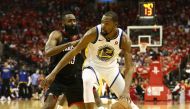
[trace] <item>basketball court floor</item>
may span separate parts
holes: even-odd
[[[0,101],[0,109],[41,109],[42,104],[41,103],[40,101],[36,100],[16,100],[14,101],[9,101],[11,102],[5,101],[7,102],[3,101]],[[180,103],[164,102],[146,102],[142,103],[136,103],[140,108],[141,109],[190,109],[190,102],[183,103],[179,104]],[[111,109],[110,106],[111,105],[105,105],[106,109]],[[66,106],[66,104],[64,104],[63,109],[69,109]]]

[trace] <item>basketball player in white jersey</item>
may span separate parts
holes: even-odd
[[[129,93],[130,84],[132,79],[132,75],[134,68],[132,63],[131,50],[131,41],[124,31],[122,29],[118,28],[117,29],[118,23],[118,18],[117,14],[111,11],[110,11],[106,13],[105,13],[102,18],[101,20],[101,24],[97,25],[97,26],[92,28],[86,32],[84,36],[80,41],[76,47],[65,55],[53,70],[46,78],[47,84],[49,80],[50,81],[54,79],[57,74],[63,67],[67,65],[70,60],[82,50],[86,48],[88,49],[88,53],[86,55],[86,60],[84,64],[82,75],[84,92],[83,93],[86,109],[94,109],[94,102],[95,102],[93,94],[93,88],[95,84],[99,84],[98,81],[100,76],[106,81],[110,88],[114,91],[118,98],[122,99],[126,99],[126,102],[130,102],[132,107],[132,109],[140,109],[132,102],[131,101]],[[119,66],[117,62],[118,57],[121,50],[123,51],[125,60],[125,81],[122,77],[119,71]]]

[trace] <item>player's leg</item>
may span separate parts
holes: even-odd
[[[22,99],[24,98],[24,85],[23,84],[25,83],[19,83],[19,98]]]
[[[68,101],[68,105],[70,109],[93,109],[94,108],[94,102],[96,101],[98,105],[97,106],[101,106],[102,104],[98,94],[96,90],[95,91],[93,91],[93,88],[94,88],[94,84],[98,84],[98,79],[97,78],[98,76],[96,76],[94,71],[92,71],[92,69],[85,68],[89,70],[86,70],[84,69],[84,72],[82,74],[85,74],[85,76],[83,75],[83,79],[81,78],[82,77],[82,75],[80,75],[81,73],[79,73],[79,75],[75,76],[75,80],[72,81],[77,81],[73,85],[71,85],[68,88],[67,92],[65,94],[67,98],[67,101]],[[87,107],[85,108],[85,105],[84,105],[84,99],[83,99],[84,93],[86,93],[86,92],[83,92],[83,89],[84,89],[83,86],[84,85],[83,79],[85,80],[85,84],[86,84],[85,87],[88,87],[89,88],[88,85],[90,85],[90,89],[87,89],[87,90],[90,90],[88,92],[90,92],[90,94],[92,94],[92,95],[89,95],[88,93],[86,97],[87,98],[87,100],[85,100],[86,101],[89,103],[86,105]],[[86,71],[88,72],[88,74],[85,74],[86,73]],[[104,109],[104,108],[100,108],[100,109]],[[86,82],[88,82],[87,84]],[[88,84],[90,82],[90,84]],[[89,97],[88,99],[87,97]],[[95,81],[93,82],[93,81]],[[96,99],[94,100],[94,99]]]
[[[54,109],[55,105],[56,107],[57,99],[58,97],[53,95],[51,92],[50,95],[49,93],[45,99],[44,103],[42,107],[42,109]]]
[[[64,109],[64,105],[67,101],[67,99],[65,95],[63,94],[59,96],[57,102],[58,102],[56,108],[57,109]]]
[[[108,81],[108,84],[110,88],[116,95],[118,97],[122,94],[125,86],[125,82],[121,74],[119,72],[115,77],[115,74],[113,79],[110,79],[113,81]]]
[[[62,95],[63,91],[65,88],[63,87],[62,86],[60,83],[52,83],[48,90],[47,90],[43,106],[42,105],[42,109],[54,109],[55,107],[59,96]]]
[[[72,83],[71,84],[67,86],[67,90],[65,94],[65,96],[66,96],[69,108],[70,109],[85,109],[85,107],[83,99],[83,85],[81,72],[77,74],[73,77],[73,80],[70,80],[72,79],[69,80],[74,82]]]
[[[78,100],[73,100],[76,102],[71,104],[72,103],[67,103],[72,105],[69,105],[70,109],[89,109],[84,107],[86,106],[84,104],[83,98],[82,98],[79,96],[83,96],[83,92],[78,91],[75,89],[76,92],[72,92],[74,93],[78,93],[78,95],[73,95],[72,94],[73,98],[75,96],[75,98],[79,97],[79,98]],[[104,109],[103,104],[100,98],[96,89],[95,87],[93,90],[93,92],[96,104],[98,108],[99,109]],[[66,98],[70,98],[72,97],[68,97]]]
[[[96,104],[98,108],[99,109],[104,109],[103,104],[97,91],[95,87],[93,90],[93,91]]]
[[[66,101],[67,100],[65,95],[63,93],[60,97],[59,95],[58,104],[58,105],[63,106]]]
[[[83,71],[82,75],[84,91],[83,93],[85,106],[87,109],[94,109],[94,106],[95,100],[93,92],[93,88],[95,84],[99,84],[98,81],[98,76],[93,69],[94,68],[89,67],[87,69],[86,67]]]
[[[111,89],[116,95],[118,98],[123,92],[125,87],[125,83],[124,79],[120,73],[116,73],[118,74],[115,76],[113,72],[109,74],[113,74],[112,78],[113,76],[112,80],[111,78],[108,79],[113,81],[108,81],[108,85],[109,85]],[[132,109],[139,109],[132,101],[131,103]],[[119,72],[119,70],[117,71]]]

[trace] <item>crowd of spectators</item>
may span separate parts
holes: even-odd
[[[40,83],[43,78],[44,78],[44,74],[42,70],[36,69],[30,69],[30,66],[22,61],[20,62],[15,59],[11,58],[7,58],[9,59],[4,60],[0,66],[0,88],[0,96],[1,96],[0,100],[4,101],[5,100],[18,99],[16,98],[23,99],[31,99],[33,96],[35,99],[39,99],[40,96],[39,95],[41,92]]]
[[[65,10],[69,10],[73,11],[76,16],[78,20],[81,34],[83,34],[90,28],[100,23],[100,20],[103,13],[109,10],[112,10],[118,13],[119,19],[119,27],[126,31],[128,25],[138,25],[138,0],[128,1],[120,0],[120,2],[106,3],[99,3],[94,0],[42,0],[38,1],[34,0],[6,0],[0,4],[0,60],[2,67],[8,60],[12,60],[13,64],[11,68],[12,74],[14,78],[13,80],[17,80],[17,76],[24,65],[29,70],[25,70],[29,73],[29,77],[40,68],[41,74],[44,73],[50,59],[43,57],[44,49],[45,42],[46,42],[51,31],[56,30],[62,30],[62,14]],[[151,60],[150,56],[154,57],[156,53],[159,56],[163,65],[163,70],[165,77],[165,82],[167,86],[175,85],[175,81],[186,80],[189,84],[190,77],[186,70],[186,63],[188,63],[190,50],[190,6],[187,4],[190,4],[189,0],[168,0],[167,2],[163,1],[157,1],[156,4],[156,24],[163,25],[163,46],[156,49],[147,48],[147,52],[142,54],[138,52],[138,49],[134,48],[132,51],[133,55],[133,59],[137,68],[134,76],[139,77],[133,80],[133,85],[138,87],[139,92],[137,93],[142,93],[145,88],[148,81],[148,71]],[[12,59],[8,59],[7,55],[11,55]],[[8,52],[5,57],[2,52]],[[31,66],[34,62],[36,67]],[[2,51],[3,46],[4,50]]]

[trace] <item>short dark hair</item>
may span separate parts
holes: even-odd
[[[103,15],[112,17],[112,19],[114,22],[118,22],[118,16],[115,12],[111,11],[109,11],[107,12]]]
[[[63,19],[64,19],[66,15],[70,14],[74,14],[70,11],[65,11],[64,13],[63,11],[62,18]]]

